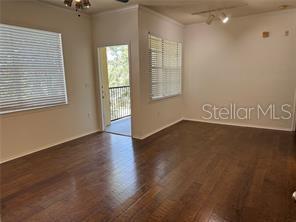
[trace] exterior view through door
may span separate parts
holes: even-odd
[[[129,68],[129,52],[128,45],[117,45],[115,46],[111,46],[99,48],[99,61],[101,85],[102,105],[103,117],[103,125],[106,132],[118,134],[127,136],[131,136],[131,112],[130,91]]]

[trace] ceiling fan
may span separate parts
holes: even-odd
[[[77,11],[90,8],[91,6],[90,0],[74,0],[75,4],[74,7],[76,11]],[[64,2],[65,6],[70,7],[72,7],[73,0],[64,0]],[[128,0],[115,0],[123,3],[127,3],[130,1]]]

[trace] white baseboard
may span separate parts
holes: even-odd
[[[43,150],[48,149],[50,148],[64,143],[67,142],[83,137],[94,133],[101,132],[100,130],[95,130],[97,131],[92,131],[82,134],[78,136],[75,136],[71,137],[61,140],[58,142],[51,144],[49,144],[45,146],[40,148],[34,149],[32,151],[26,152],[23,153],[12,157],[7,159],[3,160],[0,161],[0,164],[16,159],[33,153]]]
[[[178,123],[184,120],[188,121],[199,122],[216,124],[223,125],[237,126],[242,127],[246,127],[264,129],[274,130],[283,131],[289,131],[289,132],[293,131],[293,127],[289,129],[290,128],[270,127],[262,126],[250,124],[245,124],[229,123],[214,121],[209,121],[197,119],[189,118],[180,118],[180,119],[155,130],[143,136],[139,137],[135,137],[133,138],[142,140],[147,138],[158,132]],[[100,130],[94,130],[96,131],[92,131],[76,136],[70,137],[68,138],[52,144],[47,145],[43,147],[35,149],[29,152],[25,152],[7,159],[3,160],[0,161],[0,164],[7,162],[11,160],[19,158],[36,152],[50,148],[54,146],[80,138],[94,133],[101,132]]]
[[[171,126],[180,122],[184,120],[188,121],[197,122],[208,123],[212,124],[227,125],[232,126],[245,127],[261,129],[275,130],[282,131],[293,131],[293,130],[288,128],[272,127],[263,126],[251,124],[245,124],[229,123],[214,121],[207,121],[198,119],[186,118],[180,118],[180,119],[164,126],[156,130],[141,137],[135,137],[133,138],[142,140],[145,139],[154,134]]]
[[[151,132],[143,136],[139,137],[133,137],[136,139],[142,140],[148,138],[148,137],[153,135],[154,134],[158,133],[158,132],[167,128],[180,122],[184,119],[182,118],[178,119],[178,120],[166,125]]]
[[[251,124],[246,124],[230,123],[214,121],[210,121],[197,119],[187,118],[183,118],[185,119],[183,120],[196,122],[209,123],[223,125],[235,126],[242,127],[256,128],[261,129],[275,130],[282,131],[292,131],[292,129],[290,128],[271,127],[257,125]]]

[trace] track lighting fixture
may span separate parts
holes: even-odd
[[[230,19],[229,15],[228,17],[223,11],[218,18],[218,16],[215,15],[217,14],[210,13],[206,21],[207,24],[210,25],[211,25],[213,21],[217,18],[220,19],[225,25]]]
[[[207,10],[195,12],[192,13],[192,15],[201,15],[201,16],[205,14],[209,14],[208,18],[207,18],[206,22],[208,25],[212,24],[212,22],[216,19],[220,19],[224,24],[228,22],[229,22],[230,18],[231,17],[226,14],[225,15],[225,11],[233,10],[239,8],[248,6],[248,4],[239,4],[241,5],[236,5],[227,7],[219,8],[215,8]],[[283,9],[288,7],[286,6],[282,6]]]

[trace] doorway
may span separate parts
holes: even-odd
[[[129,45],[114,45],[112,46],[102,47],[98,49],[99,57],[99,69],[101,98],[102,116],[102,127],[105,132],[117,134],[127,136],[132,136],[131,123],[131,95],[130,78],[129,55]]]
[[[295,87],[294,98],[294,102],[293,113],[292,130],[293,131],[296,133],[296,89]]]

